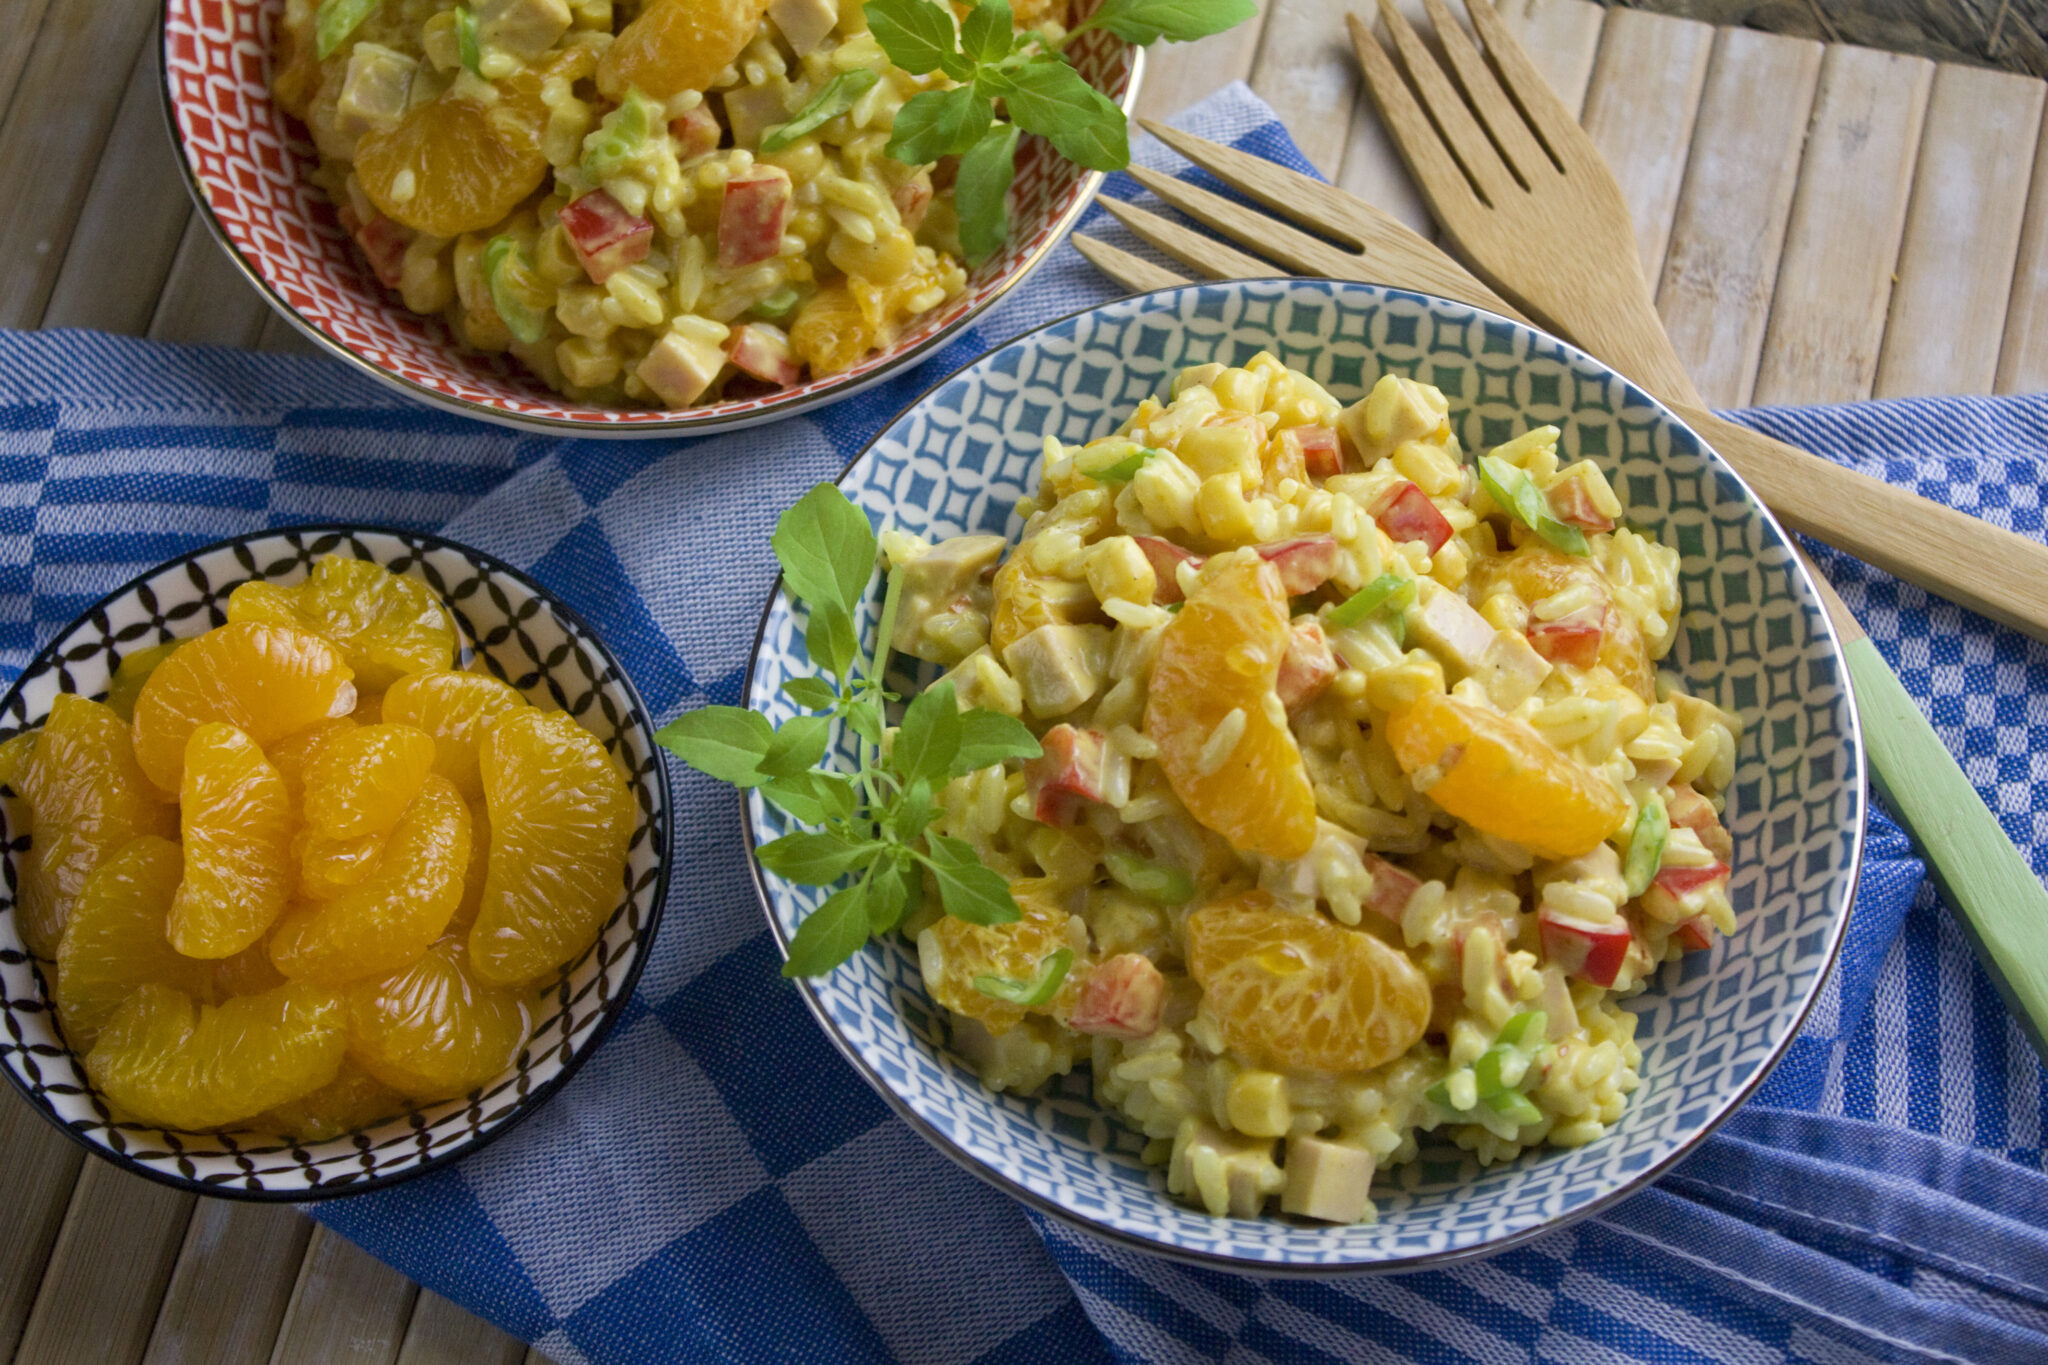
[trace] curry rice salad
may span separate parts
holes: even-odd
[[[852,0],[478,0],[286,0],[272,85],[281,108],[307,125],[321,158],[315,175],[380,281],[417,314],[444,316],[464,345],[512,355],[551,388],[579,402],[682,407],[774,391],[846,370],[965,288],[951,191],[934,167],[906,165],[884,154],[897,111],[914,94],[951,85],[943,75],[913,76],[890,63]],[[1057,35],[1065,0],[1017,0],[1016,25]]]
[[[1372,1220],[1374,1172],[1415,1158],[1419,1133],[1437,1132],[1485,1163],[1599,1138],[1637,1088],[1636,1016],[1619,1005],[1664,963],[1734,930],[1722,796],[1735,766],[1739,719],[1657,676],[1680,613],[1676,552],[1623,525],[1624,506],[1593,462],[1559,463],[1556,427],[1538,426],[1468,461],[1437,389],[1390,373],[1352,407],[1264,353],[1242,368],[1201,365],[1179,375],[1168,402],[1146,399],[1115,434],[1072,448],[1048,438],[1020,544],[974,535],[932,544],[885,532],[882,550],[904,577],[893,647],[948,667],[961,702],[1026,718],[1043,755],[952,781],[939,823],[1009,879],[1023,917],[988,927],[926,909],[909,922],[929,991],[951,1014],[954,1042],[996,1090],[1027,1091],[1087,1060],[1099,1100],[1149,1137],[1144,1159],[1167,1167],[1169,1189],[1217,1215],[1256,1216],[1267,1208],[1341,1224]]]

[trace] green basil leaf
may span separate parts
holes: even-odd
[[[792,594],[814,607],[823,602],[837,606],[850,617],[855,613],[875,570],[877,539],[868,519],[835,485],[817,484],[779,518],[770,542]]]
[[[1101,28],[1142,47],[1157,41],[1187,42],[1222,32],[1256,14],[1255,0],[1106,0],[1092,17],[1079,27]]]
[[[849,705],[846,712],[847,723],[857,736],[871,745],[879,747],[882,741],[882,722],[880,705],[872,699],[863,699]]]
[[[1016,758],[1028,760],[1040,756],[1041,744],[1021,721],[998,712],[978,708],[961,714],[961,737],[959,746],[947,770],[947,776],[957,777]]]
[[[959,749],[963,732],[953,684],[949,680],[940,682],[910,701],[891,748],[889,765],[908,784],[945,776]]]
[[[1015,151],[1019,132],[1014,124],[996,122],[962,157],[955,184],[955,206],[959,224],[959,238],[967,264],[977,266],[1000,250],[1009,233],[1007,198],[1015,172]]]
[[[979,0],[961,25],[961,49],[967,60],[976,64],[993,64],[1008,56],[1015,43],[1014,21],[1009,0]]]
[[[381,0],[322,0],[315,14],[315,54],[322,62],[333,54],[364,20],[378,9]]]
[[[1022,917],[1005,877],[984,865],[971,846],[960,840],[935,833],[926,835],[930,852],[924,861],[934,874],[946,912],[970,923],[989,925],[1013,922]]]
[[[658,743],[689,766],[716,779],[744,787],[758,786],[765,778],[758,765],[774,741],[774,732],[764,717],[744,707],[707,706],[679,716],[655,734]]]
[[[902,860],[877,869],[872,878],[868,909],[869,930],[877,936],[893,931],[904,917],[922,898],[922,871],[914,861]]]
[[[757,789],[764,799],[802,824],[813,825],[823,824],[828,817],[824,804],[810,780],[816,774],[804,773],[789,777],[775,778],[761,784]]]
[[[1662,798],[1653,795],[1641,809],[1630,835],[1624,870],[1625,889],[1628,898],[1633,899],[1645,893],[1657,875],[1668,840],[1670,828],[1668,813]]]
[[[855,843],[829,832],[799,831],[761,845],[756,851],[757,858],[765,869],[786,880],[805,885],[824,885],[835,881],[852,869],[872,860],[879,845],[871,842]]]
[[[941,91],[924,91],[912,96],[897,113],[885,154],[906,165],[926,165],[946,155],[964,154],[985,134],[993,118],[993,102],[973,84],[968,84]]]
[[[888,817],[888,826],[891,834],[898,840],[906,843],[924,832],[935,814],[931,780],[921,778],[908,784],[896,801]]]
[[[1356,625],[1384,606],[1403,611],[1416,597],[1415,579],[1395,573],[1386,573],[1375,579],[1329,612],[1325,622],[1331,627],[1341,629]]]
[[[820,976],[830,972],[860,950],[869,937],[868,884],[837,891],[807,916],[790,942],[788,958],[781,970],[785,977]]]
[[[472,75],[481,78],[481,47],[478,21],[474,13],[466,6],[458,6],[454,12],[460,65]]]
[[[1117,105],[1087,83],[1076,70],[1061,59],[1047,55],[1035,58],[1009,73],[1008,87],[1003,91],[1009,118],[1019,127],[1047,138],[1064,157],[1089,169],[1112,171],[1127,167],[1130,157],[1125,117]]]
[[[815,602],[810,605],[810,614],[805,636],[807,650],[812,660],[832,675],[843,680],[850,675],[858,650],[858,644],[851,616],[838,604],[830,602]]]
[[[972,981],[974,990],[989,997],[1026,1007],[1041,1006],[1051,1001],[1065,980],[1073,960],[1073,951],[1068,948],[1060,948],[1049,954],[1039,963],[1038,970],[1031,979],[1022,981],[991,975],[976,975]]]
[[[823,757],[828,746],[830,721],[828,717],[807,715],[792,718],[777,729],[770,747],[758,764],[759,771],[774,777],[787,777],[812,769]]]
[[[765,131],[760,143],[762,152],[778,152],[849,110],[856,100],[879,81],[879,74],[870,68],[857,68],[839,73],[830,81],[788,121]]]
[[[892,63],[913,75],[942,70],[953,79],[965,81],[972,73],[972,66],[957,51],[958,32],[951,9],[932,0],[869,0],[864,9],[869,29]]]
[[[828,710],[835,706],[838,698],[836,690],[821,677],[798,677],[786,681],[780,690],[799,706],[814,710]]]

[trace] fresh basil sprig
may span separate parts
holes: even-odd
[[[887,154],[906,165],[924,165],[951,154],[962,158],[954,193],[962,253],[975,266],[998,250],[1008,235],[1007,195],[1013,178],[1018,131],[1044,135],[1061,155],[1089,169],[1114,172],[1129,164],[1127,123],[1121,108],[1086,82],[1062,54],[1064,46],[1079,33],[1100,28],[1141,46],[1157,41],[1192,41],[1227,29],[1256,13],[1255,0],[1109,0],[1055,42],[1033,31],[1015,31],[1009,0],[980,0],[958,24],[951,8],[934,0],[867,0],[865,11],[870,30],[894,65],[917,76],[937,72],[957,83],[953,88],[917,93],[898,111]],[[1007,119],[996,118],[997,101],[1002,100]]]
[[[777,727],[746,707],[708,706],[684,714],[657,733],[657,741],[686,764],[718,780],[754,790],[808,828],[761,845],[756,854],[764,869],[797,885],[841,885],[799,925],[782,972],[787,976],[822,976],[846,960],[872,935],[891,931],[922,902],[925,872],[931,873],[946,913],[977,924],[1007,923],[1020,914],[1005,877],[982,863],[971,845],[929,829],[939,812],[936,796],[948,780],[1012,759],[1037,757],[1041,746],[1021,721],[983,709],[960,712],[952,683],[943,681],[910,700],[885,755],[885,705],[898,699],[882,686],[901,575],[892,575],[874,655],[863,659],[853,623],[874,571],[878,541],[865,516],[832,484],[819,484],[782,515],[770,540],[790,592],[809,609],[806,646],[822,673],[787,680],[781,691],[806,712]],[[835,720],[859,738],[860,761],[850,774],[822,767]]]

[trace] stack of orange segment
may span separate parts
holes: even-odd
[[[458,637],[448,610],[425,585],[365,561],[330,556],[295,588],[251,581],[231,595],[227,623],[194,639],[129,655],[114,674],[107,703],[60,695],[43,727],[0,745],[0,779],[18,798],[30,825],[16,914],[26,945],[43,961],[59,1026],[116,1113],[140,1122],[187,1130],[239,1127],[321,1141],[427,1102],[473,1092],[515,1062],[532,1028],[537,994],[592,944],[621,898],[635,803],[603,744],[568,715],[534,708],[510,685],[458,667]]]

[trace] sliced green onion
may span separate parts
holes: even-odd
[[[802,301],[802,294],[795,288],[785,286],[756,303],[751,310],[756,315],[772,321],[781,320],[794,311]]]
[[[1196,889],[1187,872],[1168,864],[1149,861],[1120,850],[1112,850],[1105,854],[1105,865],[1113,880],[1135,894],[1160,905],[1181,905],[1193,898]]]
[[[517,242],[508,234],[499,234],[487,243],[483,256],[483,271],[493,306],[514,338],[525,344],[537,343],[545,335],[547,324],[544,312],[530,306],[518,296],[511,274],[516,269],[529,269]]]
[[[1425,1099],[1450,1112],[1460,1112],[1450,1099],[1448,1088],[1448,1077],[1429,1087],[1425,1092]]]
[[[1540,1122],[1543,1116],[1541,1110],[1525,1095],[1518,1091],[1509,1090],[1487,1098],[1483,1101],[1491,1110],[1519,1126]]]
[[[1496,1044],[1514,1047],[1523,1045],[1533,1035],[1540,1041],[1548,1026],[1547,1012],[1540,1010],[1518,1012],[1504,1024],[1497,1037]]]
[[[1495,456],[1483,455],[1477,462],[1481,486],[1506,513],[1521,522],[1554,547],[1566,553],[1583,557],[1590,554],[1590,546],[1582,530],[1555,517],[1544,496],[1525,471]]]
[[[1159,451],[1148,447],[1140,447],[1133,453],[1102,469],[1090,472],[1088,477],[1101,482],[1128,482]]]
[[[1626,894],[1631,899],[1640,896],[1649,888],[1660,868],[1670,829],[1668,813],[1661,798],[1653,795],[1641,809],[1630,834],[1624,872]]]
[[[1519,1086],[1528,1073],[1536,1043],[1540,1043],[1547,1025],[1547,1015],[1541,1011],[1526,1011],[1513,1016],[1503,1027],[1496,1039],[1473,1064],[1478,1096],[1482,1100],[1491,1098]]]
[[[315,52],[318,59],[324,61],[379,7],[380,0],[322,0],[315,17]]]
[[[1386,573],[1377,578],[1330,611],[1326,624],[1341,629],[1356,625],[1384,607],[1398,614],[1414,602],[1417,590],[1414,578],[1394,573]]]
[[[454,22],[461,66],[472,75],[481,77],[481,49],[478,20],[473,12],[466,6],[458,6],[454,11]]]
[[[992,975],[976,975],[972,982],[974,989],[988,997],[1027,1007],[1033,1007],[1047,1004],[1058,991],[1072,965],[1073,955],[1072,949],[1060,948],[1042,960],[1034,978],[1026,982]]]
[[[859,68],[840,73],[829,82],[789,121],[765,130],[759,148],[764,152],[779,151],[849,110],[856,100],[879,81],[878,73],[872,69]]]
[[[628,161],[640,151],[652,127],[658,123],[661,110],[636,88],[628,89],[625,101],[605,119],[598,130],[586,139],[581,169],[592,182],[601,182],[618,173]]]

